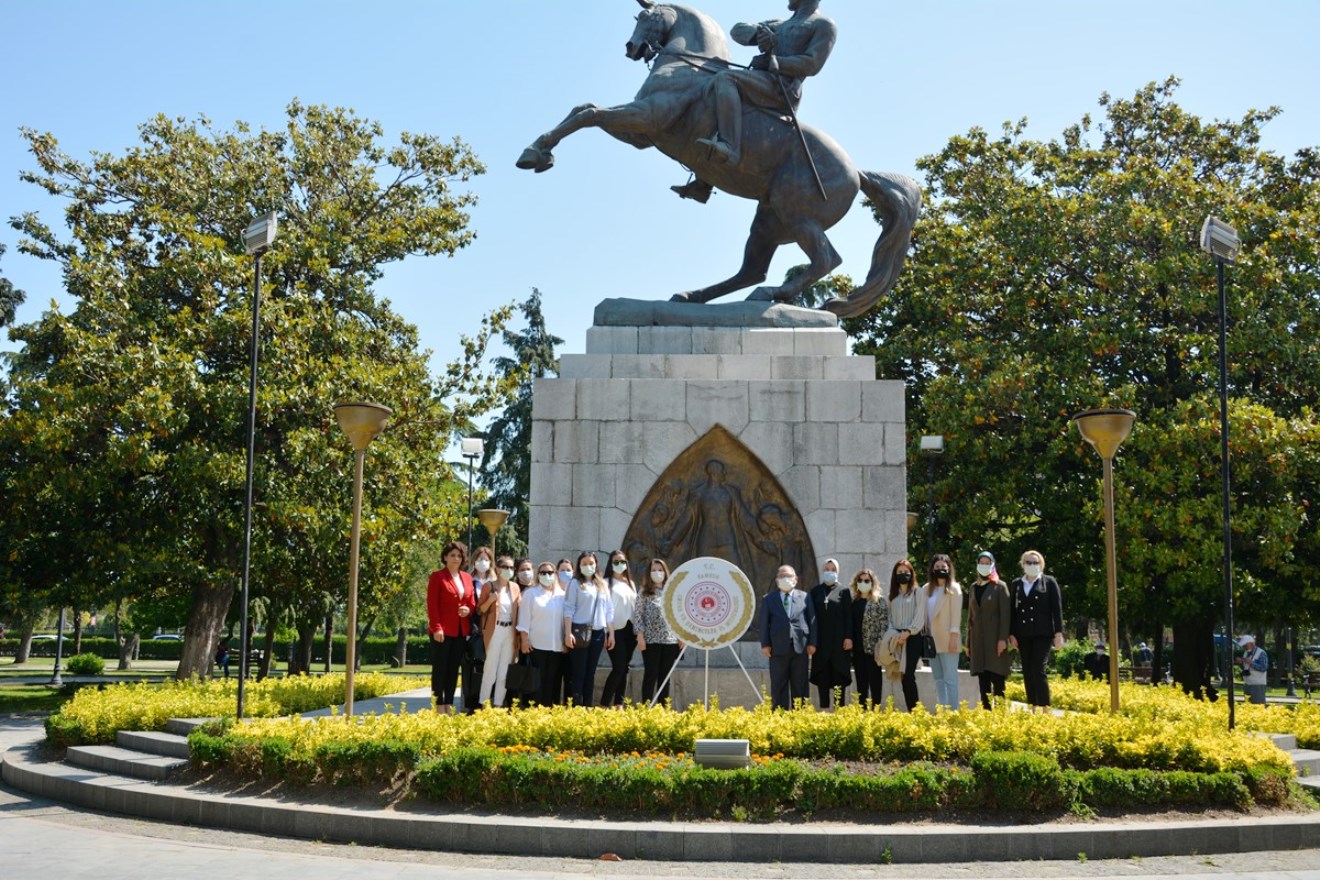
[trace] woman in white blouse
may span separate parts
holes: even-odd
[[[610,569],[608,573],[610,595],[613,601],[614,645],[608,652],[612,667],[603,687],[600,703],[603,707],[622,706],[626,694],[628,671],[636,646],[637,640],[632,619],[637,597],[637,593],[631,578],[627,556],[617,549],[610,557]],[[619,621],[625,622],[620,628]]]
[[[614,608],[607,582],[597,573],[597,562],[594,553],[584,551],[577,560],[575,577],[569,583],[563,604],[564,643],[569,652],[568,661],[570,665],[569,696],[574,705],[590,707],[593,703],[594,678],[600,654],[614,646],[613,626]]]
[[[563,610],[564,590],[559,586],[555,564],[551,562],[543,562],[538,567],[537,584],[523,593],[516,628],[520,636],[520,651],[530,657],[531,665],[540,671],[540,686],[535,701],[541,705],[553,705],[559,701],[563,661]]]

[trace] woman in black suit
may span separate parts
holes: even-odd
[[[1012,607],[1009,643],[1020,652],[1027,700],[1036,712],[1050,706],[1050,695],[1046,671],[1050,648],[1060,649],[1064,644],[1061,595],[1057,581],[1051,576],[1044,574],[1044,557],[1038,551],[1028,550],[1020,557],[1023,575],[1012,582]]]

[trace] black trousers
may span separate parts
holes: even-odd
[[[987,710],[992,708],[991,701],[991,695],[1003,699],[1005,694],[1006,677],[990,671],[984,671],[978,674],[980,698],[982,707]]]
[[[860,647],[855,647],[852,652],[852,660],[856,685],[856,701],[864,706],[868,700],[878,705],[882,699],[883,669],[875,662],[873,653],[866,651]]]
[[[1018,648],[1021,658],[1024,682],[1028,704],[1034,706],[1050,706],[1050,695],[1046,667],[1053,641],[1053,637],[1049,635],[1031,636],[1018,639]]]
[[[600,706],[607,707],[623,704],[626,694],[628,671],[637,643],[636,633],[630,620],[624,628],[614,630],[615,645],[608,653],[612,666],[604,684],[600,701]]]
[[[915,674],[921,659],[921,651],[922,637],[918,634],[909,636],[904,646],[903,673],[901,681],[901,686],[908,713],[913,711],[919,703],[918,689],[916,683]]]
[[[541,676],[540,688],[533,698],[537,704],[547,706],[561,703],[563,674],[565,666],[563,652],[533,649],[530,655],[531,666],[540,670]]]
[[[790,652],[786,654],[772,655],[769,659],[769,668],[772,709],[792,709],[797,700],[808,698],[808,658],[806,653]]]
[[[662,703],[669,698],[669,682],[666,680],[677,659],[681,649],[678,644],[662,644],[648,643],[643,655],[644,672],[642,691],[642,700],[648,704],[656,697],[657,689],[663,681],[665,686],[660,690],[657,702]]]
[[[464,639],[457,637],[446,637],[443,642],[437,642],[433,635],[430,645],[430,653],[432,669],[431,678],[431,686],[436,703],[440,706],[452,706],[457,685],[459,673],[464,657]]]
[[[474,660],[469,651],[465,650],[461,661],[463,705],[465,712],[469,714],[474,713],[479,706],[479,697],[484,669],[484,660]]]

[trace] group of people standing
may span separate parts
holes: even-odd
[[[819,707],[827,710],[835,699],[846,703],[848,686],[855,684],[857,702],[881,705],[884,680],[899,681],[904,704],[910,712],[918,702],[916,672],[923,658],[932,668],[938,706],[959,707],[958,673],[961,654],[968,653],[971,673],[978,679],[981,704],[990,709],[993,697],[1003,698],[1013,649],[1019,653],[1029,705],[1040,710],[1051,704],[1046,669],[1050,651],[1063,645],[1062,601],[1058,582],[1044,571],[1044,555],[1031,549],[1020,556],[1021,576],[1007,582],[999,576],[994,555],[986,550],[976,554],[977,577],[966,589],[958,582],[953,561],[948,554],[933,555],[920,585],[914,565],[905,558],[894,564],[886,591],[871,568],[856,572],[847,583],[841,580],[837,559],[825,560],[820,583],[808,591],[799,588],[798,573],[790,566],[780,566],[774,588],[764,597],[760,617],[760,645],[769,660],[772,704],[785,709],[808,697],[808,682],[817,686]]]
[[[635,586],[627,558],[620,550],[609,554],[609,569],[602,572],[595,553],[583,552],[576,559],[534,564],[530,558],[495,557],[487,547],[477,548],[469,565],[467,546],[453,540],[441,551],[445,567],[431,574],[427,590],[428,630],[431,637],[432,690],[437,711],[452,712],[461,673],[463,708],[470,713],[483,704],[508,707],[516,699],[528,704],[550,705],[568,702],[582,706],[594,706],[594,680],[602,652],[608,654],[612,667],[601,691],[599,706],[622,706],[625,697],[627,672],[636,651],[643,653],[642,697],[646,702],[668,698],[668,677],[683,645],[665,622],[660,599],[671,575],[665,560],[651,559],[643,583]],[[510,686],[509,671],[522,666],[517,693]]]

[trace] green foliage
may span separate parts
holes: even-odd
[[[906,381],[909,438],[942,433],[948,451],[935,471],[936,545],[967,550],[988,546],[1004,560],[1031,546],[1042,551],[1064,590],[1065,614],[1105,617],[1101,464],[1069,418],[1096,406],[1124,406],[1137,412],[1136,427],[1115,461],[1120,620],[1170,623],[1202,616],[1222,604],[1217,378],[1218,300],[1213,262],[1198,247],[1198,230],[1209,213],[1235,225],[1244,242],[1240,260],[1229,269],[1228,362],[1233,473],[1234,579],[1242,618],[1270,620],[1285,606],[1293,623],[1315,618],[1320,606],[1320,538],[1310,506],[1320,484],[1320,423],[1314,409],[1314,389],[1320,382],[1320,238],[1320,152],[1309,148],[1288,159],[1259,148],[1261,130],[1279,110],[1250,111],[1240,120],[1201,120],[1175,104],[1176,78],[1143,87],[1130,98],[1101,97],[1102,119],[1086,116],[1052,140],[1029,139],[1025,121],[1006,125],[998,136],[975,128],[921,161],[929,207],[917,225],[913,255],[892,294],[872,314],[847,322],[857,353],[875,355],[879,377]],[[913,468],[913,496],[926,497],[925,468]]]
[[[440,458],[452,430],[501,402],[512,382],[482,370],[485,347],[512,314],[497,308],[463,344],[463,354],[433,378],[414,329],[373,293],[386,264],[411,256],[452,255],[472,241],[465,210],[475,198],[454,189],[484,169],[465,144],[407,132],[388,145],[379,125],[345,110],[293,103],[284,130],[254,132],[242,123],[221,131],[209,121],[156,117],[141,126],[138,145],[82,161],[63,153],[53,135],[23,130],[37,167],[22,178],[67,201],[67,238],[31,212],[14,218],[24,252],[58,263],[75,308],[11,330],[21,348],[13,357],[5,417],[0,422],[0,470],[7,522],[25,525],[0,534],[0,602],[20,593],[48,604],[180,604],[189,619],[179,676],[204,673],[229,607],[241,561],[253,264],[242,248],[242,233],[252,217],[274,208],[281,224],[274,248],[264,256],[252,584],[278,626],[323,615],[328,584],[343,583],[354,457],[330,410],[339,399],[379,400],[394,409],[390,428],[373,443],[365,474],[360,607],[366,621],[411,585],[405,551],[446,521],[444,485],[452,477]]]
[[[25,292],[16,288],[7,278],[0,276],[0,329],[12,323],[15,317],[18,306],[25,300]],[[5,253],[5,246],[0,243],[0,257]]]
[[[489,493],[486,505],[510,511],[511,516],[503,531],[515,539],[510,542],[502,533],[499,547],[525,553],[528,537],[531,466],[532,394],[535,379],[555,375],[559,362],[554,349],[564,341],[548,331],[542,311],[540,290],[533,289],[531,296],[517,307],[527,322],[523,332],[504,331],[503,341],[513,352],[512,357],[495,358],[494,367],[500,376],[519,382],[515,397],[491,423],[486,432],[481,470],[483,484]]]
[[[1055,670],[1064,678],[1069,678],[1075,676],[1082,677],[1084,673],[1084,661],[1087,655],[1093,652],[1093,647],[1082,641],[1072,641],[1065,644],[1063,648],[1052,652],[1051,661]]]
[[[105,663],[101,657],[93,653],[82,653],[71,657],[67,660],[66,667],[68,673],[75,675],[95,676],[104,673]]]
[[[1071,801],[1065,776],[1057,760],[1053,756],[1024,752],[983,751],[974,755],[970,762],[983,800],[989,807],[1014,811],[1051,811],[1059,809]]]

